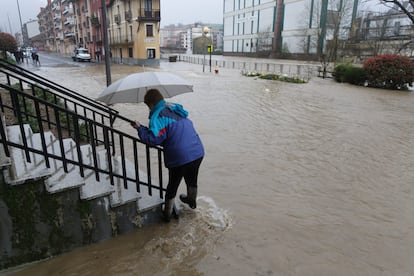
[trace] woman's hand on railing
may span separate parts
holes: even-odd
[[[136,129],[138,129],[140,126],[141,125],[139,121],[133,121],[135,122],[131,122],[131,126]]]

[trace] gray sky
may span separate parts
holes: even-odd
[[[30,20],[30,19],[37,20],[37,16],[40,11],[40,7],[44,7],[48,1],[45,0],[1,0],[0,11],[0,29],[6,32],[10,32],[10,26],[13,34],[20,31],[20,23],[19,16],[18,7],[17,3],[19,3],[22,22],[22,25]]]
[[[161,24],[162,26],[179,23],[187,24],[196,22],[213,23],[223,23],[223,4],[224,0],[161,0]],[[40,7],[45,7],[47,0],[0,0],[0,29],[6,32],[10,32],[10,27],[13,34],[20,31],[20,23],[17,3],[19,3],[21,16],[23,25],[31,19],[37,20],[37,16],[40,11]]]
[[[223,23],[223,4],[224,0],[161,0],[161,25],[163,26],[171,24],[181,23],[185,24],[189,24],[197,22],[210,23]]]

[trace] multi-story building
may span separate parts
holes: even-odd
[[[41,9],[40,13],[38,15],[39,29],[40,33],[43,38],[43,46],[38,48],[42,48],[47,51],[56,51],[55,42],[55,33],[53,17],[52,10],[52,5],[51,0],[48,0],[47,3],[46,7],[42,8]]]
[[[23,31],[22,29],[23,37],[23,45],[26,46],[35,46],[34,43],[34,41],[39,41],[40,32],[39,29],[39,25],[38,20],[30,20],[23,25]]]
[[[358,56],[362,59],[375,55],[385,54],[387,53],[404,55],[410,57],[414,57],[414,30],[412,20],[396,6],[386,12],[380,13],[366,12],[368,13],[361,13],[357,19],[351,36],[351,39],[346,42],[346,50],[351,51],[354,56]],[[413,12],[413,7],[406,0],[406,9]]]
[[[112,59],[118,62],[131,64],[146,65],[159,65],[160,55],[160,46],[159,33],[161,16],[160,15],[160,0],[113,0],[108,3],[107,13],[108,23],[107,21],[110,50],[112,54]]]
[[[58,52],[59,53],[65,53],[64,49],[65,49],[64,41],[62,15],[62,7],[60,1],[61,0],[53,0],[51,3],[52,16],[53,20],[54,32],[54,50]]]
[[[223,26],[220,24],[210,24],[197,23],[189,25],[180,25],[176,26],[172,25],[161,28],[160,33],[160,45],[163,49],[178,52],[176,51],[184,50],[188,54],[193,54],[193,44],[194,40],[203,36],[203,31],[204,27],[208,27],[208,32],[206,35],[213,44],[213,51],[217,53],[222,51],[223,45]]]
[[[66,53],[70,52],[73,48],[73,44],[74,46],[76,42],[75,35],[76,26],[75,24],[76,20],[75,19],[74,6],[71,0],[61,0],[61,20],[63,24],[62,23],[63,43],[63,48],[64,46],[63,52]]]
[[[160,0],[105,0],[107,14],[106,21],[108,39],[110,51],[113,60],[124,63],[146,65],[155,65],[159,64],[160,55],[159,38],[160,10]],[[95,59],[99,53],[104,56],[104,21],[102,17],[102,0],[48,0],[47,6],[41,10],[38,16],[41,32],[45,40],[45,49],[69,55],[77,48],[82,47],[89,50]]]
[[[235,0],[224,0],[224,54],[243,54],[247,55],[260,52],[278,54],[288,53],[293,54],[312,54],[321,55],[326,53],[327,41],[344,37],[348,34],[356,14],[356,10],[359,0],[253,0],[249,1]]]

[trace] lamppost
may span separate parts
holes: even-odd
[[[206,39],[207,39],[206,37],[209,31],[209,28],[208,27],[204,27],[202,31],[203,41],[203,72],[205,72],[205,62],[206,46]]]
[[[105,60],[106,76],[107,85],[108,87],[111,83],[111,79],[110,60],[110,53],[108,37],[107,28],[107,22],[106,18],[107,18],[106,2],[105,0],[101,0],[102,12],[102,24],[104,43]]]
[[[24,43],[25,41],[23,39],[23,26],[21,16],[19,1],[17,0],[16,0],[17,4],[18,11],[19,15],[20,23],[21,30],[20,30],[23,42]]]

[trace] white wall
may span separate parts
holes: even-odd
[[[39,25],[37,20],[35,21],[31,21],[26,23],[27,30],[28,36],[29,39],[40,34]]]
[[[268,31],[273,32],[273,24],[275,16],[275,9],[276,1],[272,0],[239,0],[224,0],[224,29],[223,50],[226,52],[243,52],[247,53],[256,51],[255,47],[257,42],[258,33]]]

